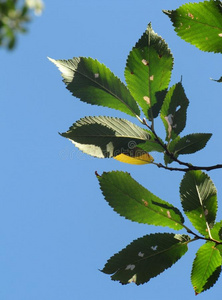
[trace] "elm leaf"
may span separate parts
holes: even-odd
[[[127,173],[115,171],[104,173],[98,177],[100,187],[105,198],[109,205],[119,214],[129,220],[141,223],[159,226],[167,226],[172,229],[179,230],[183,228],[184,219],[180,211],[172,205],[156,196],[137,182]]]
[[[140,116],[140,111],[136,102],[125,85],[103,64],[91,58],[79,57],[74,57],[73,59],[65,60],[55,60],[50,58],[48,59],[57,66],[62,73],[63,81],[66,85],[68,90],[76,97],[82,101],[90,104],[103,106],[116,109],[133,116]]]
[[[157,233],[155,234],[146,235],[134,241],[118,253],[111,257],[105,265],[102,271],[103,272],[110,275],[112,280],[118,281],[123,284],[127,284],[133,282],[139,285],[149,281],[150,279],[155,277],[169,268],[181,258],[186,253],[188,249],[187,245],[190,239],[187,235],[174,234],[170,233]]]
[[[179,7],[178,9],[170,11],[164,10],[164,13],[169,16],[172,22],[176,32],[181,38],[195,46],[199,48],[200,50],[205,51],[218,53],[222,53],[222,8],[221,1],[217,0],[212,0],[196,3],[187,3]]]
[[[189,102],[187,98],[183,87],[181,83],[181,81],[170,88],[164,100],[163,104],[161,108],[161,118],[165,127],[166,133],[166,141],[169,141],[175,139],[182,131],[185,127],[186,126],[186,122],[187,108],[189,104]]]
[[[217,210],[217,191],[215,186],[209,176],[201,171],[197,171],[190,171],[185,174],[181,182],[180,189],[180,195],[183,209],[185,213],[195,228],[204,236],[208,238],[212,236],[210,231],[214,224],[216,216]]]
[[[221,272],[221,257],[220,252],[217,248],[215,243],[213,242],[206,242],[205,244],[200,247],[196,254],[195,261],[194,259],[191,276],[191,281],[195,291],[196,295],[210,288],[215,284],[219,277]]]
[[[72,125],[67,132],[61,134],[62,136],[71,140],[73,144],[83,152],[89,155],[100,158],[114,157],[122,153],[128,153],[128,151],[133,150],[136,146],[138,144],[145,142],[150,138],[149,133],[138,126],[125,119],[102,116],[96,117],[86,117],[81,119]]]
[[[153,30],[151,24],[149,24],[146,30],[129,54],[125,70],[125,77],[127,85],[131,93],[142,109],[146,117],[152,119],[158,116],[164,98],[170,81],[172,68],[173,68],[173,58],[171,52],[163,38],[156,34]]]

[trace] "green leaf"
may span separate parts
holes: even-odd
[[[180,82],[171,87],[166,96],[164,100],[164,102],[161,109],[161,118],[164,124],[166,132],[166,140],[169,141],[176,138],[185,127],[186,123],[186,119],[187,109],[189,102],[185,94],[184,89],[181,83]]]
[[[62,73],[63,81],[67,86],[67,88],[75,97],[80,98],[81,101],[86,102],[90,104],[99,105],[119,110],[132,116],[140,116],[140,111],[136,102],[131,95],[127,88],[106,66],[91,58],[75,57],[73,59],[65,60],[55,60],[50,58],[48,59],[57,66]]]
[[[211,236],[210,231],[214,224],[216,216],[217,208],[217,193],[216,188],[211,180],[208,175],[200,171],[188,171],[184,176],[181,182],[180,189],[180,195],[182,203],[183,209],[185,213],[195,228],[204,236],[208,238]]]
[[[213,238],[214,239],[221,242],[222,240],[222,221],[216,223],[215,224],[211,230],[211,235]]]
[[[190,134],[185,136],[178,141],[174,146],[173,152],[174,152],[179,155],[184,154],[191,154],[196,152],[204,148],[209,140],[211,138],[212,134],[204,133],[197,133],[193,134]]]
[[[210,288],[215,284],[218,279],[221,272],[221,257],[220,252],[217,248],[214,242],[206,242],[205,244],[200,247],[196,254],[192,269],[191,280],[196,294],[198,294]]]
[[[145,32],[129,54],[127,61],[125,72],[125,77],[129,90],[141,107],[146,117],[152,119],[158,116],[158,115],[170,81],[172,68],[173,68],[173,58],[169,48],[165,41],[153,31],[150,23]]]
[[[181,139],[179,135],[172,141],[168,144],[168,148],[169,152],[173,154],[176,159],[179,155],[184,154],[191,154],[196,152],[204,148],[212,135],[213,134],[201,133],[197,133],[195,134],[191,134],[187,135],[182,138]],[[164,160],[166,165],[171,163],[174,161],[173,160],[169,155],[165,154],[164,156]]]
[[[146,131],[148,132],[150,137],[149,140],[148,140],[144,143],[138,145],[138,147],[144,150],[144,151],[151,152],[155,151],[158,152],[162,152],[162,154],[165,150],[161,145],[161,144],[156,141],[156,137],[155,136],[151,131]],[[165,143],[161,140],[162,139],[158,137],[159,141],[163,144]]]
[[[154,225],[159,226],[167,226],[176,230],[179,230],[183,228],[182,223],[183,225],[184,220],[182,215],[179,210],[172,205],[167,202],[162,200],[153,194],[142,186],[136,181],[127,173],[117,171],[113,172],[104,173],[98,178],[102,192],[106,200],[113,209],[119,214],[130,220],[135,222]]]
[[[123,284],[127,284],[131,282],[135,282],[138,285],[142,284],[157,276],[178,261],[188,250],[187,244],[190,240],[189,236],[169,233],[158,233],[147,235],[132,242],[132,243],[109,259],[102,271],[107,274],[113,274],[110,278]]]
[[[75,146],[85,153],[92,156],[100,158],[113,157],[118,155],[122,153],[128,153],[128,151],[133,150],[136,146],[136,145],[146,141],[149,139],[149,133],[136,125],[124,119],[115,118],[103,116],[97,117],[86,117],[81,119],[72,125],[67,132],[61,134],[62,136],[67,138],[71,140]]]
[[[210,0],[198,3],[187,3],[181,6],[177,10],[169,11],[165,10],[164,12],[168,15],[172,22],[176,32],[181,38],[202,50],[203,51],[218,52],[222,53],[222,8],[221,1]]]

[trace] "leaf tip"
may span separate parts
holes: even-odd
[[[171,15],[171,11],[169,10],[162,10],[163,13],[169,16]]]
[[[67,138],[67,137],[66,133],[62,133],[58,132],[59,135],[63,137]]]
[[[55,64],[55,60],[47,56],[48,60]]]

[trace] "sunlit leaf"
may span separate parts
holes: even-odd
[[[215,187],[208,175],[200,171],[188,171],[184,176],[180,186],[180,192],[181,200],[184,212],[192,223],[195,228],[203,235],[208,238],[210,237],[210,230],[213,226],[215,221],[217,209],[217,192]]]
[[[50,58],[48,59],[57,66],[62,73],[63,80],[66,85],[68,90],[76,97],[85,102],[91,104],[104,106],[122,111],[132,116],[140,116],[140,111],[137,104],[126,87],[106,66],[91,58],[75,57],[73,59],[65,60],[55,60]]]
[[[200,247],[196,254],[192,269],[191,280],[196,294],[198,294],[210,288],[215,284],[219,277],[221,272],[221,262],[222,264],[220,252],[217,248],[215,243],[213,242],[207,242],[202,246]]]
[[[142,108],[143,111],[146,117],[150,119],[157,117],[168,87],[170,81],[172,68],[173,68],[173,58],[169,48],[165,41],[153,31],[151,24],[149,24],[145,32],[130,53],[128,57],[125,72],[125,76],[128,88],[133,96]]]
[[[122,153],[127,153],[135,148],[137,144],[142,143],[149,139],[149,133],[136,125],[124,119],[115,118],[103,116],[97,117],[86,117],[81,119],[75,123],[69,129],[67,132],[61,134],[62,136],[67,138],[71,140],[75,146],[85,153],[89,155],[94,156],[100,158],[113,157],[118,155]]]
[[[162,200],[156,196],[146,189],[136,181],[127,173],[117,171],[113,172],[104,173],[100,176],[98,178],[100,185],[100,187],[106,200],[113,209],[119,214],[132,221],[159,226],[167,226],[178,231],[184,227],[181,225],[184,221],[183,217],[179,210],[172,205],[167,202]]]
[[[196,3],[187,3],[183,5],[177,9],[172,11],[164,11],[170,18],[177,33],[181,38],[199,48],[200,50],[214,52],[218,52],[222,53],[222,8],[221,1],[217,0],[212,0]]]
[[[190,240],[189,236],[176,234],[164,233],[149,234],[132,242],[132,243],[109,259],[102,271],[107,274],[112,274],[111,279],[119,282],[123,284],[127,284],[133,282],[139,285],[149,281],[150,279],[155,277],[170,267],[180,259],[188,250],[187,244]]]
[[[215,224],[211,230],[212,239],[213,237],[216,240],[221,242],[222,240],[222,221],[216,223]]]
[[[133,149],[131,149],[127,152],[129,153],[123,154],[123,153],[116,156],[113,158],[121,162],[130,164],[141,165],[151,163],[154,161],[153,157],[148,153],[137,147]]]
[[[187,109],[189,102],[185,94],[184,89],[181,83],[180,82],[171,87],[166,96],[164,100],[164,102],[161,109],[161,118],[164,124],[166,132],[166,140],[168,141],[172,139],[175,139],[182,131],[185,127],[186,123],[186,119]]]

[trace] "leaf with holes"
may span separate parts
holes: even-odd
[[[142,165],[152,163],[154,160],[152,156],[148,153],[137,147],[133,148],[135,149],[130,149],[129,148],[128,153],[121,153],[113,158],[121,162],[131,164],[138,165]]]
[[[125,77],[127,85],[131,93],[141,107],[146,117],[150,119],[157,117],[167,90],[170,81],[172,68],[173,68],[173,58],[170,50],[164,40],[153,31],[151,24],[149,24],[145,32],[129,54],[125,70]]]
[[[164,10],[164,13],[168,15],[172,22],[176,32],[180,37],[186,41],[199,48],[200,50],[205,51],[218,53],[218,52],[222,53],[222,6],[221,1],[217,0],[211,0],[198,3],[187,3],[175,10],[171,11]]]
[[[183,209],[185,213],[195,228],[204,236],[208,238],[211,236],[210,230],[213,226],[215,221],[217,210],[217,193],[216,188],[211,180],[208,175],[200,171],[188,171],[184,176],[181,182],[180,189],[180,195]]]
[[[141,223],[159,226],[167,226],[173,229],[178,230],[182,229],[184,220],[180,211],[172,205],[167,202],[162,200],[146,189],[136,181],[127,173],[116,171],[105,173],[98,177],[100,187],[105,198],[109,205],[119,214],[129,220]]]
[[[194,259],[191,276],[191,281],[195,291],[196,295],[210,288],[215,284],[219,277],[221,272],[221,257],[220,252],[217,248],[215,243],[213,242],[206,242],[205,244],[200,247],[196,254],[195,261]]]
[[[127,284],[133,282],[139,285],[149,281],[150,279],[155,277],[170,267],[180,259],[188,250],[187,244],[190,240],[189,236],[169,233],[157,233],[155,234],[146,235],[134,241],[118,253],[111,257],[105,265],[102,271],[107,274],[112,274],[111,279],[119,282],[123,284]]]
[[[186,125],[186,120],[187,108],[189,104],[189,102],[185,94],[184,88],[183,87],[181,83],[180,82],[171,87],[166,96],[164,100],[164,102],[161,109],[161,118],[164,124],[166,132],[166,140],[169,141],[176,138],[185,127]]]
[[[119,110],[132,116],[140,116],[140,111],[137,104],[126,87],[106,66],[91,58],[79,57],[74,57],[73,59],[65,60],[55,60],[50,58],[48,59],[57,66],[62,73],[63,81],[66,85],[68,90],[76,97],[82,101],[90,104],[99,105]]]
[[[135,148],[137,144],[145,142],[149,139],[149,133],[136,125],[124,119],[101,116],[97,117],[86,117],[81,119],[75,123],[69,129],[67,132],[61,134],[62,136],[67,138],[71,140],[75,146],[85,153],[92,156],[100,158],[113,157],[118,155],[122,153],[127,153]]]

